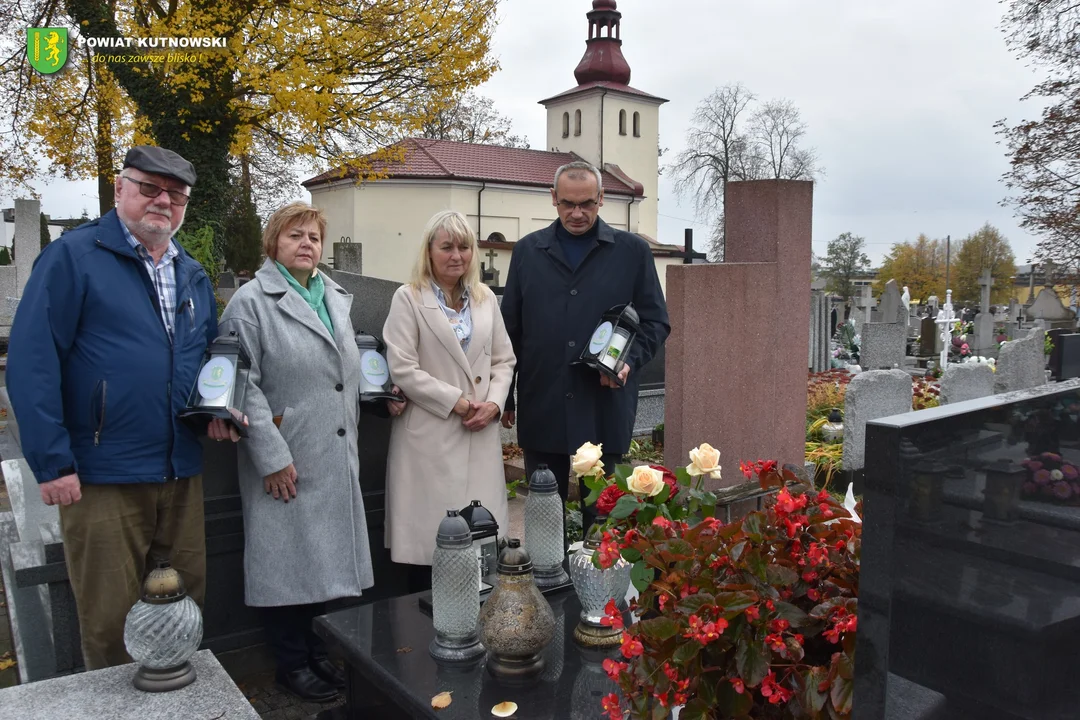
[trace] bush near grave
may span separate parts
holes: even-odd
[[[592,558],[599,567],[609,567],[621,558],[634,564],[632,579],[642,593],[630,606],[635,621],[624,629],[621,658],[604,660],[604,669],[623,691],[604,696],[601,707],[609,719],[666,717],[669,709],[682,704],[682,720],[722,717],[785,720],[797,718],[849,718],[851,712],[862,527],[835,498],[801,483],[791,468],[779,468],[775,460],[739,463],[744,475],[780,492],[765,507],[725,526],[713,516],[716,498],[702,488],[702,476],[719,477],[718,451],[704,444],[690,452],[691,465],[675,469],[619,466],[609,478],[603,468],[576,468],[592,492],[588,499],[610,515],[599,551]],[[609,602],[603,624],[622,629],[625,621],[614,602]]]

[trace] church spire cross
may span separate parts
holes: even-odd
[[[586,51],[575,71],[575,77],[580,85],[592,82],[603,81],[629,85],[631,70],[621,51],[621,14],[617,9],[616,0],[592,0],[592,10],[587,13],[589,24],[589,34]]]

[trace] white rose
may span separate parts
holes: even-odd
[[[600,459],[602,455],[602,444],[594,444],[587,442],[578,448],[571,461],[573,471],[577,477],[603,474],[603,464]]]
[[[686,469],[689,475],[694,476],[708,475],[712,479],[721,479],[720,452],[707,443],[703,443],[689,452],[691,463]]]
[[[655,496],[662,492],[665,487],[663,480],[663,473],[648,466],[636,466],[631,476],[627,480],[627,485],[630,491],[635,494],[651,497]]]

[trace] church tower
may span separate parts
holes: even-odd
[[[637,209],[637,226],[629,229],[657,239],[657,199],[659,168],[659,106],[667,101],[629,86],[631,69],[622,53],[621,16],[615,0],[592,0],[592,10],[587,13],[589,29],[585,52],[575,71],[576,87],[540,102],[547,108],[547,149],[575,153],[598,167],[641,185],[644,197]]]

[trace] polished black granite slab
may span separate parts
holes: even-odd
[[[939,694],[944,700],[932,717],[946,720],[1074,720],[1080,717],[1080,688],[1076,668],[1080,655],[1080,432],[1080,381],[1071,381],[873,421],[867,427],[858,637],[853,720],[897,719],[912,687]],[[1042,476],[1030,463],[1044,461]]]
[[[604,717],[600,698],[619,689],[603,672],[602,661],[617,654],[617,650],[605,652],[580,648],[572,638],[581,607],[572,589],[546,596],[557,620],[555,638],[544,651],[546,666],[541,676],[526,685],[516,686],[497,681],[486,669],[486,659],[464,666],[436,662],[427,651],[434,634],[431,618],[420,610],[419,594],[403,596],[331,613],[316,620],[316,631],[344,653],[349,674],[346,713],[349,718],[468,720],[493,717],[490,709],[501,701],[514,701],[520,706],[514,720],[598,720]],[[444,690],[452,692],[451,706],[435,712],[430,705],[431,698]]]

